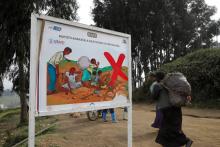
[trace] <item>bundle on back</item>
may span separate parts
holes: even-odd
[[[169,94],[170,101],[172,105],[177,106],[184,106],[186,104],[187,100],[187,95],[188,97],[191,93],[191,87],[185,76],[181,73],[177,72],[175,73],[168,73],[165,77],[162,82],[162,85],[168,90]]]

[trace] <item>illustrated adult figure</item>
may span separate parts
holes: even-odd
[[[49,76],[49,83],[47,89],[47,94],[52,94],[56,89],[56,85],[57,79],[59,75],[59,64],[61,61],[66,59],[65,56],[70,54],[72,51],[72,49],[68,47],[65,47],[63,51],[57,52],[52,56],[48,62],[47,67],[48,72]]]
[[[154,85],[154,86],[152,94],[153,98],[157,100],[158,106],[158,110],[159,108],[162,113],[163,117],[159,131],[155,141],[160,144],[164,147],[179,147],[185,145],[187,146],[185,147],[190,147],[192,143],[192,141],[188,138],[185,135],[182,130],[182,114],[181,107],[175,106],[172,105],[170,101],[168,90],[164,87],[163,87],[161,83],[158,83]],[[156,80],[162,80],[164,77],[165,76],[163,72],[156,72]],[[189,99],[191,98],[189,97],[188,97]]]

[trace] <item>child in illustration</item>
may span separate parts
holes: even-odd
[[[101,87],[102,83],[101,77],[102,71],[101,70],[97,71],[99,72],[93,71],[93,73],[91,77],[91,85],[94,86]]]
[[[72,51],[72,49],[68,47],[66,47],[63,51],[57,52],[52,56],[48,62],[47,66],[47,70],[49,75],[49,83],[47,87],[47,94],[53,94],[51,93],[55,92],[56,88],[56,82],[58,78],[59,74],[59,64],[61,61],[66,59],[65,56],[70,54]]]
[[[92,58],[90,61],[90,63],[87,68],[83,70],[82,81],[83,81],[83,85],[86,87],[90,87],[92,85],[91,82],[94,81],[96,74],[99,64],[99,62],[96,63],[96,59]]]
[[[99,66],[99,62],[97,62],[95,58],[92,58],[90,62],[90,64],[88,68],[88,70],[92,75],[93,71],[97,71],[97,70]]]
[[[62,89],[66,94],[67,96],[69,91],[71,94],[72,92],[72,90],[77,88],[81,87],[82,83],[81,85],[81,81],[77,82],[76,79],[76,78],[81,71],[78,71],[78,73],[74,67],[73,67],[71,68],[70,68],[69,72],[66,72],[65,79],[65,81],[63,85],[62,84]]]
[[[98,76],[96,71],[93,71],[91,75],[91,86],[97,86],[97,85],[98,80],[97,82],[98,78],[97,76]]]
[[[97,72],[93,71],[92,77],[91,80],[91,86],[95,87],[94,93],[99,95],[100,93],[100,89],[102,89],[103,82],[101,78],[102,71],[100,70]]]

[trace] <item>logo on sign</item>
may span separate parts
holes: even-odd
[[[50,29],[57,31],[61,31],[62,28],[58,26],[49,26],[49,30]]]
[[[88,37],[97,38],[97,34],[92,32],[87,32],[87,35]]]
[[[60,31],[61,31],[61,27],[55,26],[54,25],[53,30]]]
[[[55,39],[49,39],[49,43],[52,44],[62,44],[62,46],[65,42],[61,40],[55,40],[57,39],[53,40]]]
[[[126,44],[128,42],[124,39],[123,38],[122,43]]]

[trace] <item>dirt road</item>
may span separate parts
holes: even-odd
[[[74,118],[67,115],[63,115],[57,116],[58,120],[58,123],[54,131],[44,135],[38,136],[36,139],[36,144],[39,146],[52,147],[127,147],[127,121],[122,120],[122,109],[117,109],[117,113],[118,123],[111,123],[111,120],[104,124],[100,119],[93,122],[88,120],[85,115],[82,115],[78,118]],[[184,116],[183,119],[183,129],[186,135],[191,138],[194,142],[192,147],[220,147],[220,110],[214,110],[196,109],[184,108],[183,111]],[[157,134],[157,129],[150,128],[150,125],[155,116],[154,107],[144,104],[142,105],[134,105],[133,110],[133,147],[161,147],[157,144],[154,141]]]

